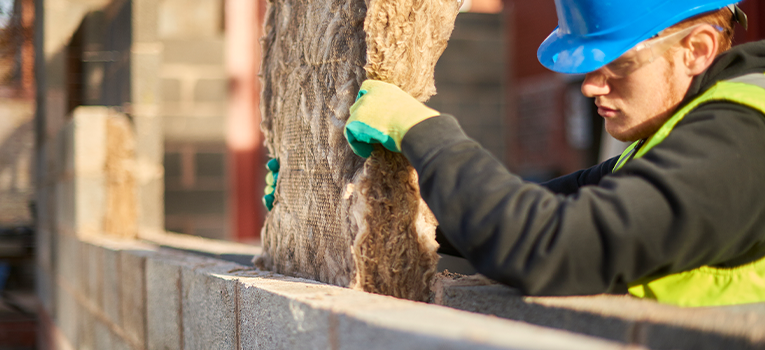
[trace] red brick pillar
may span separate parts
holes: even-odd
[[[24,35],[21,45],[21,87],[23,98],[33,98],[35,93],[34,60],[34,45],[33,38],[35,9],[34,0],[22,0],[20,4],[21,6],[21,24]]]
[[[263,139],[260,129],[261,116],[259,111],[260,85],[257,75],[261,60],[259,39],[262,33],[263,7],[262,0],[227,0],[225,4],[226,32],[226,66],[230,82],[227,139],[230,161],[230,207],[233,239],[245,242],[255,242],[258,238],[265,214],[261,199],[265,185],[265,161]]]

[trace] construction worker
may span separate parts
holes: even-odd
[[[559,25],[537,50],[540,63],[559,73],[586,74],[581,93],[595,99],[599,114],[604,118],[607,132],[619,140],[635,142],[621,155],[596,166],[539,185],[525,181],[507,170],[476,142],[466,136],[454,118],[430,109],[391,84],[369,80],[364,83],[346,126],[345,135],[357,155],[368,156],[375,142],[404,155],[418,172],[421,194],[437,218],[445,239],[481,273],[531,295],[580,295],[602,293],[625,293],[683,306],[726,305],[765,301],[765,41],[741,45],[729,50],[735,21],[745,25],[745,16],[731,0],[654,0],[632,1],[556,0]]]

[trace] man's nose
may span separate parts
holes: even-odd
[[[586,97],[591,98],[606,95],[610,93],[610,88],[608,84],[606,76],[598,71],[587,73],[581,87],[581,91]]]

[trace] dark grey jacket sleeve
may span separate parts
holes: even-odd
[[[604,176],[611,174],[612,170],[618,161],[619,156],[607,160],[604,162],[591,167],[587,169],[580,170],[570,174],[558,177],[540,184],[542,186],[557,194],[563,194],[567,195],[576,193],[582,187],[592,185],[597,185]]]
[[[686,117],[666,140],[641,158],[631,161],[615,174],[603,177],[597,186],[587,186],[570,195],[559,195],[539,185],[526,182],[509,172],[474,141],[466,137],[453,117],[445,115],[429,119],[413,127],[404,138],[401,149],[418,172],[422,196],[435,214],[444,235],[480,273],[533,295],[573,295],[623,291],[626,284],[646,276],[683,271],[707,264],[721,264],[740,257],[765,240],[765,185],[765,116],[751,109],[726,103],[713,103],[700,108]]]

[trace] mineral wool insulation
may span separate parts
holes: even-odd
[[[308,278],[361,290],[416,300],[426,300],[437,261],[435,234],[436,219],[419,196],[416,173],[403,156],[379,148],[366,160],[353,154],[343,137],[343,129],[360,85],[367,78],[393,83],[423,102],[435,93],[433,73],[435,64],[445,48],[460,5],[456,0],[326,0],[322,1],[282,0],[269,2],[263,46],[262,126],[270,156],[279,159],[281,165],[273,209],[266,219],[262,234],[264,253],[256,264],[280,273]]]

